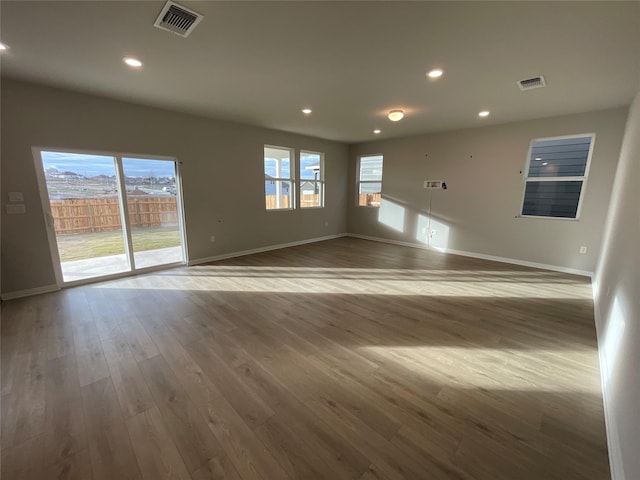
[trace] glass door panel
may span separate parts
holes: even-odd
[[[126,251],[126,244],[122,221],[118,176],[115,157],[98,155],[42,151],[41,157],[57,247],[61,265],[63,282],[71,282],[129,271],[131,268]]]
[[[136,269],[180,262],[184,262],[181,231],[179,216],[176,166],[174,161],[123,157],[122,160],[128,209],[128,217],[133,247],[134,261]]]

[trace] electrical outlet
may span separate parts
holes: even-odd
[[[25,214],[26,212],[26,208],[25,204],[7,204],[5,205],[6,211],[6,213],[10,215],[21,214]]]
[[[579,253],[582,254],[586,254],[587,252],[587,246],[581,246],[579,250]]]
[[[211,243],[215,243],[216,239],[217,238],[213,235],[211,236],[210,237],[210,241]]]
[[[436,236],[438,231],[436,229],[432,229],[431,232],[431,237],[432,237]]]

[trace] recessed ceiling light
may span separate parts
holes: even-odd
[[[389,120],[396,122],[400,120],[404,117],[404,114],[403,110],[395,109],[396,110],[391,110],[388,115]]]
[[[131,57],[124,57],[123,59],[124,63],[125,63],[130,66],[135,68],[139,68],[142,67],[143,63],[139,60],[135,58]]]
[[[374,129],[373,132],[375,134],[380,134],[381,132],[381,130],[379,129]]]
[[[543,162],[542,164],[543,166],[547,166],[548,164],[548,162]]]
[[[533,160],[539,161],[543,159],[541,157],[537,157]]]
[[[9,49],[9,48],[6,44],[2,43],[0,43],[0,51],[5,51]]]
[[[307,114],[307,115],[312,113],[312,110],[308,108],[304,108],[303,110],[302,108],[302,113]]]
[[[443,70],[439,69],[431,69],[427,74],[428,77],[433,78],[438,78],[442,76],[443,74]]]
[[[486,110],[480,112],[479,111],[478,116],[482,117],[486,117],[489,116],[490,112]]]

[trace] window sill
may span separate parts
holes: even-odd
[[[551,220],[559,220],[570,221],[575,222],[580,220],[579,218],[557,217],[546,216],[526,215],[521,215],[521,214],[516,216],[516,218],[532,219]]]

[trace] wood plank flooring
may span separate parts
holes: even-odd
[[[175,269],[5,302],[2,314],[2,480],[96,479],[267,480],[304,479],[411,480],[599,480],[610,479],[590,283],[581,277],[348,238],[334,240],[223,261],[207,265]]]

